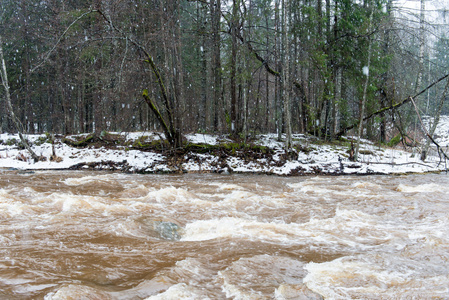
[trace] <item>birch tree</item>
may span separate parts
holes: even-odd
[[[367,95],[367,91],[369,83],[370,76],[369,74],[371,62],[372,40],[370,36],[368,38],[368,43],[367,64],[364,68],[363,72],[366,77],[363,89],[363,94],[360,109],[360,114],[358,127],[357,134],[357,142],[355,151],[354,155],[354,159],[357,160],[359,152],[360,141],[363,131],[364,110],[365,110]],[[373,14],[374,10],[372,9],[370,13],[368,28],[368,34],[370,34],[372,27]]]
[[[13,108],[11,101],[10,87],[9,86],[7,72],[6,65],[3,52],[3,47],[2,36],[0,36],[0,54],[1,68],[0,73],[1,77],[1,81],[5,91],[6,102],[9,112],[10,117],[13,123],[17,130],[21,141],[24,146],[28,151],[35,162],[39,161],[39,158],[31,148],[26,140],[23,136],[24,129],[22,124],[15,114]]]

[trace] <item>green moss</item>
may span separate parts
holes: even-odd
[[[243,155],[250,152],[264,155],[271,152],[269,151],[273,151],[267,147],[253,144],[246,143],[232,142],[225,143],[221,143],[217,145],[213,145],[201,143],[195,144],[189,143],[184,146],[184,152],[203,153],[213,153],[216,155],[220,153],[226,153],[224,154],[235,156],[239,155]]]
[[[218,148],[216,146],[202,143],[189,143],[184,146],[184,150],[189,152],[202,153],[209,153],[214,151]]]
[[[387,144],[387,146],[392,147],[393,147],[400,143],[402,139],[401,135],[399,134],[397,135],[390,140]]]
[[[91,143],[93,143],[95,138],[95,134],[93,132],[85,137],[75,140],[66,137],[62,139],[62,142],[73,147],[85,147]]]
[[[165,147],[167,147],[167,143],[164,139],[164,141],[158,140],[151,140],[150,137],[146,136],[142,136],[133,142],[131,146],[134,148],[144,150],[161,150]]]
[[[52,137],[50,133],[46,132],[45,135],[46,136],[41,136],[35,141],[35,145],[39,146],[45,143],[52,143]]]
[[[14,138],[9,138],[11,139],[6,140],[5,144],[9,146],[18,145],[18,141]]]

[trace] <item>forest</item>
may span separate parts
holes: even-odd
[[[420,130],[419,115],[435,116],[449,113],[449,108],[446,98],[449,48],[447,10],[428,0],[406,1],[409,5],[393,0],[168,0],[1,0],[0,33],[12,105],[8,108],[4,88],[0,93],[0,132],[17,132],[10,113],[11,107],[26,133],[58,133],[63,135],[91,132],[163,131],[172,146],[179,146],[184,133],[197,132],[226,134],[243,139],[262,133],[286,134],[287,138],[293,133],[305,133],[331,140],[347,133],[384,143],[399,135],[412,142],[414,132]]]

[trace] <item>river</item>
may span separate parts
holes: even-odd
[[[280,177],[257,175],[140,175],[100,172],[38,171],[34,173],[20,173],[16,171],[0,171],[0,299],[250,299],[449,299],[449,179],[448,175],[308,177]]]

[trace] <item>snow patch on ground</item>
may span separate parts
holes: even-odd
[[[445,115],[444,115],[442,116],[441,116],[433,137],[436,142],[442,147],[448,148],[449,146],[449,116]],[[430,128],[433,123],[433,118],[429,117],[423,117],[423,123],[426,128],[430,131]]]
[[[14,140],[20,140],[17,134],[0,134],[0,168],[24,170],[57,169],[88,169],[117,170],[127,172],[142,172],[147,173],[170,172],[209,172],[226,173],[230,172],[253,173],[261,173],[281,175],[334,174],[368,174],[419,173],[445,170],[444,163],[440,163],[440,158],[435,156],[429,156],[425,162],[419,161],[420,154],[397,149],[380,147],[367,140],[362,140],[358,162],[349,161],[348,156],[349,146],[344,146],[317,142],[316,138],[301,134],[293,134],[293,144],[297,150],[287,160],[283,140],[279,141],[277,134],[262,134],[251,143],[273,149],[274,153],[271,157],[249,159],[243,155],[220,157],[211,153],[190,153],[173,164],[172,158],[160,153],[136,150],[129,146],[118,146],[111,149],[103,147],[97,148],[92,147],[82,148],[72,147],[62,142],[60,138],[56,138],[53,146],[55,153],[62,160],[54,161],[49,160],[53,151],[52,144],[45,142],[46,135],[26,135],[37,155],[45,157],[45,161],[34,162],[27,151],[18,147]],[[225,137],[205,134],[187,134],[186,138],[188,143],[218,145],[231,141]],[[449,116],[442,116],[435,135],[438,142],[443,146],[449,146]],[[143,138],[147,140],[160,140],[164,136],[156,132],[135,132],[131,133],[115,133],[123,136],[125,140],[132,141]]]

